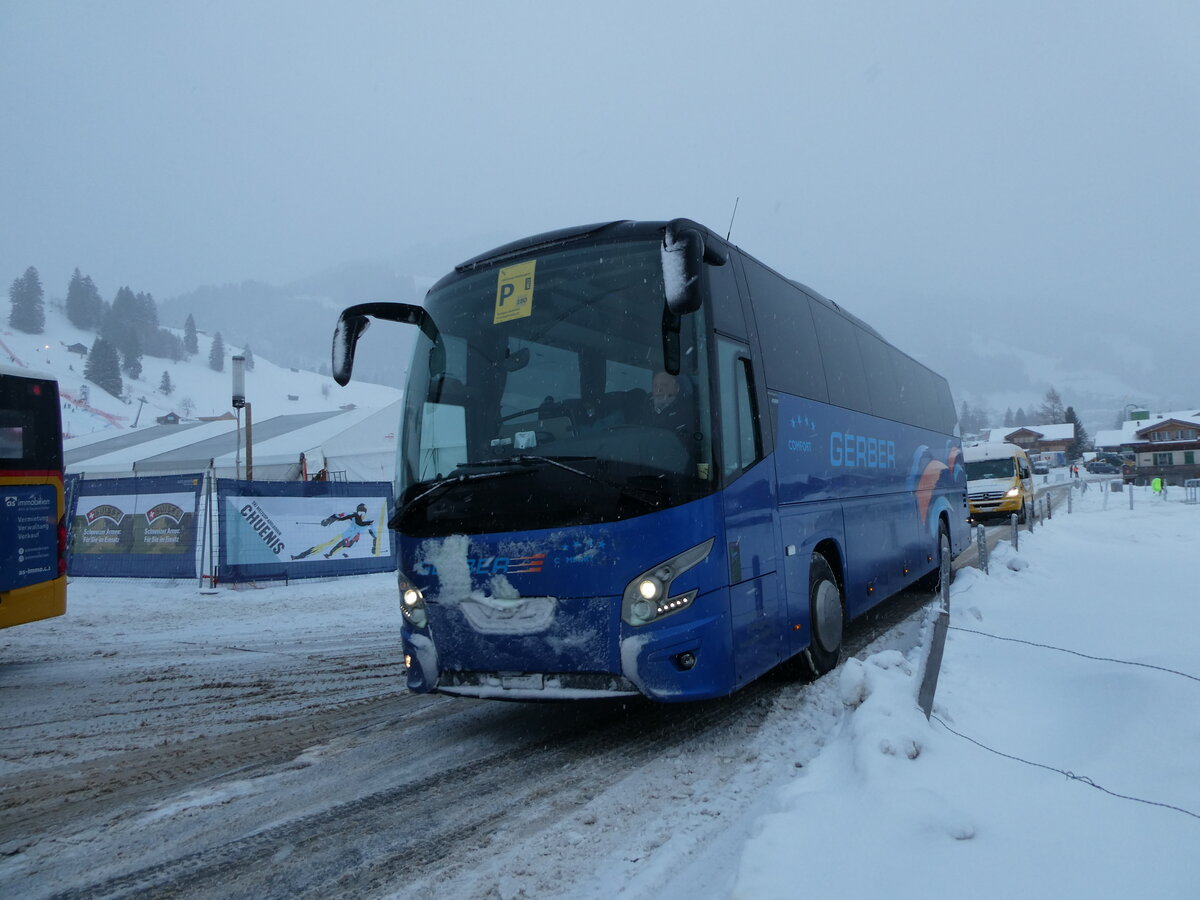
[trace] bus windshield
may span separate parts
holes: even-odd
[[[712,489],[711,432],[704,311],[677,317],[666,313],[658,241],[599,243],[556,249],[531,258],[464,273],[436,285],[423,304],[436,329],[420,335],[408,379],[397,477],[398,527],[412,536],[476,533],[612,521],[689,501]]]
[[[56,385],[51,380],[25,376],[7,376],[0,378],[0,470],[30,470],[60,472],[63,466],[60,430],[60,415]]]
[[[966,471],[968,480],[977,480],[995,478],[1012,478],[1015,474],[1015,465],[1013,457],[997,457],[999,458],[971,461],[966,462]]]

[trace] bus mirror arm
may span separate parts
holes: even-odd
[[[439,341],[439,333],[432,319],[424,309],[416,305],[396,302],[371,302],[348,307],[341,313],[333,336],[332,359],[333,378],[339,385],[344,386],[350,381],[357,342],[369,325],[369,319],[374,318],[418,326],[435,344]]]
[[[671,311],[669,307],[664,307],[662,326],[663,369],[669,374],[678,375],[681,367],[680,348],[680,337],[681,317]]]

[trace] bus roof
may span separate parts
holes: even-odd
[[[1002,458],[1008,458],[1025,455],[1025,451],[1017,445],[1005,442],[979,444],[963,447],[964,461],[971,461]]]
[[[50,373],[28,368],[18,367],[0,362],[0,375],[21,377],[31,379],[57,382],[57,377]]]

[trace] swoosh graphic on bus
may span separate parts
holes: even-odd
[[[507,571],[510,574],[539,573],[543,570],[544,561],[546,554],[542,553],[537,555],[522,557],[513,557],[509,558],[509,565]]]
[[[929,508],[933,493],[942,474],[950,469],[947,465],[937,460],[932,460],[926,465],[919,478],[916,488],[916,494],[919,511],[923,525],[927,523]]]

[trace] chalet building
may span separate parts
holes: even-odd
[[[989,442],[1009,442],[1021,447],[1029,454],[1045,452],[1068,452],[1075,441],[1075,427],[1073,423],[1061,423],[1057,424],[1030,426],[1019,426],[1011,428],[991,429],[988,438]]]
[[[174,412],[170,412],[164,415],[156,417],[157,424],[164,425],[178,425],[180,422],[180,416]]]
[[[1200,478],[1200,416],[1190,418],[1171,417],[1142,428],[1134,433],[1135,442],[1129,445],[1136,455],[1136,470],[1138,478],[1162,477],[1170,484],[1181,484],[1186,479]]]
[[[1170,484],[1178,485],[1187,479],[1200,478],[1200,410],[1186,410],[1146,416],[1124,422],[1121,429],[1101,432],[1097,436],[1096,446],[1135,456],[1135,480],[1143,484],[1155,477],[1162,477]]]

